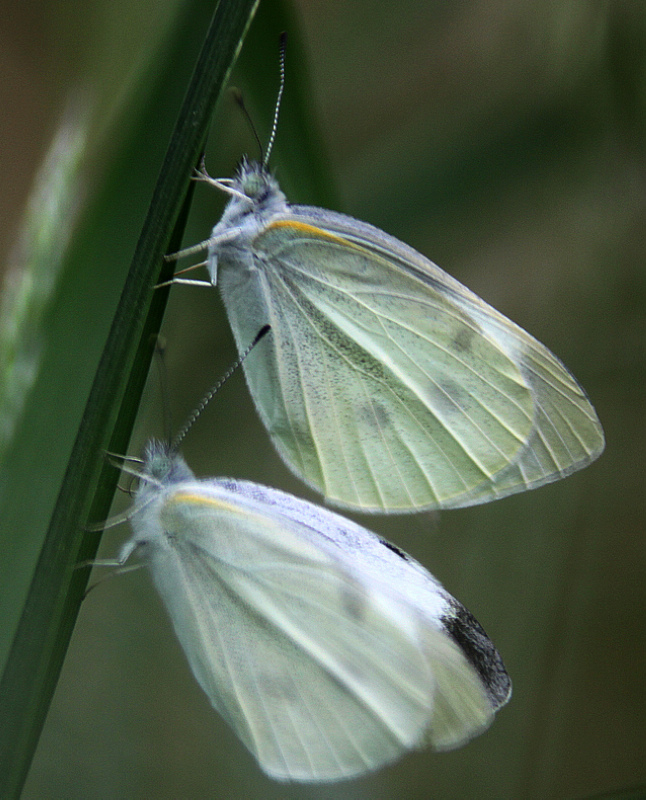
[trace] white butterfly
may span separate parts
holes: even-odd
[[[200,177],[230,194],[230,199],[209,240],[176,256],[208,248],[207,265],[212,284],[218,284],[238,347],[242,349],[265,323],[273,332],[244,365],[248,385],[260,415],[285,463],[300,477],[334,504],[363,511],[399,512],[430,508],[454,508],[486,502],[557,480],[587,465],[604,450],[602,427],[582,388],[559,360],[539,342],[419,253],[378,229],[347,216],[315,207],[291,205],[263,164],[243,162],[234,180],[217,181],[202,173]]]
[[[195,676],[214,706],[271,777],[282,780],[331,781],[354,777],[388,764],[405,752],[428,743],[440,750],[457,747],[484,730],[511,694],[511,683],[497,651],[473,616],[420,565],[397,548],[359,526],[331,512],[274,489],[231,479],[197,480],[182,458],[161,444],[149,444],[131,518],[134,535],[122,548],[118,563],[122,564],[137,550],[148,565]]]

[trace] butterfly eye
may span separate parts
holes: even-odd
[[[260,172],[249,172],[244,177],[241,187],[244,194],[251,199],[258,201],[261,201],[267,193],[268,189],[267,182],[264,175]]]

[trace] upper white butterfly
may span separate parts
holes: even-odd
[[[218,284],[239,350],[245,347],[267,323],[272,332],[243,366],[257,409],[280,455],[294,472],[336,505],[370,512],[401,512],[430,508],[456,508],[490,501],[562,478],[593,461],[604,449],[604,437],[597,415],[577,381],[548,349],[418,252],[376,228],[348,216],[315,207],[290,205],[273,177],[263,164],[244,161],[232,181],[203,178],[231,195],[223,214],[206,243],[211,283]]]

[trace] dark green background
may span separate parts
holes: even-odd
[[[470,510],[392,518],[357,518],[418,557],[477,617],[499,647],[514,682],[514,696],[487,733],[454,754],[420,752],[369,778],[325,787],[284,786],[267,780],[211,708],[193,678],[144,571],[102,583],[85,601],[26,789],[26,798],[576,798],[646,782],[644,457],[645,441],[645,189],[646,13],[642,3],[430,2],[426,0],[327,2],[299,0],[288,7],[296,25],[290,31],[284,111],[272,162],[292,200],[325,204],[369,221],[416,247],[546,344],[568,365],[589,393],[606,430],[607,448],[601,459],[585,471],[550,487]],[[156,129],[137,130],[137,115],[181,22],[199,49],[200,17],[208,24],[209,4],[191,4],[192,35],[179,3],[103,3],[6,4],[0,26],[6,76],[2,82],[3,253],[13,240],[31,182],[69,87],[90,78],[105,117],[95,130],[89,199],[124,186],[121,238],[63,278],[55,303],[83,297],[68,316],[52,311],[67,338],[64,357],[46,346],[46,376],[25,407],[26,423],[3,468],[17,486],[4,501],[46,518],[59,486],[41,476],[42,463],[68,451],[93,370],[92,354],[100,350],[182,92],[169,86],[169,112]],[[183,451],[196,474],[250,478],[308,496],[275,455],[238,373],[189,435]],[[216,291],[174,287],[164,326],[173,423],[176,428],[208,387],[224,372],[236,354]],[[234,82],[243,88],[262,140],[267,138],[277,81],[277,36],[286,22],[266,3],[245,48]],[[206,160],[212,174],[228,176],[242,152],[256,153],[252,137],[235,104],[225,97],[217,112]],[[208,186],[198,186],[185,243],[206,238],[223,202]],[[156,377],[144,400],[131,451],[163,428]],[[37,520],[3,530],[1,541],[38,539]],[[105,534],[101,554],[115,554],[125,530]],[[311,115],[309,133],[293,122],[304,108]],[[298,166],[310,149],[317,160],[308,174]]]

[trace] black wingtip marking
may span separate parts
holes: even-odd
[[[449,611],[441,620],[446,630],[463,651],[464,655],[480,676],[495,709],[505,704],[511,695],[511,681],[499,653],[480,624],[470,612],[456,600],[452,598],[450,602]]]

